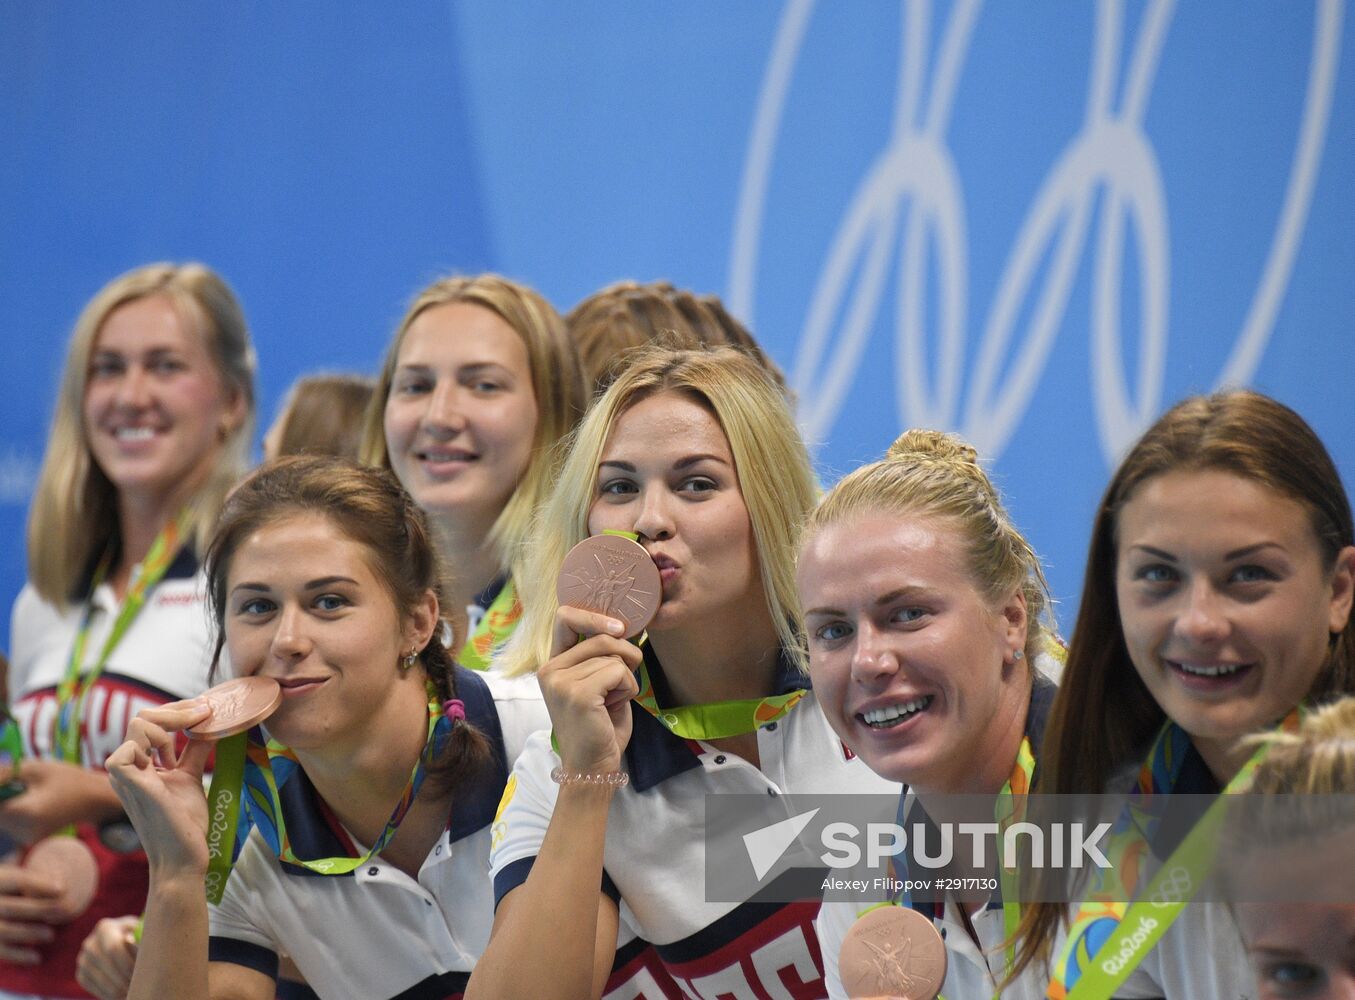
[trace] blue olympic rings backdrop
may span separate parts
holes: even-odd
[[[660,278],[724,296],[790,374],[825,482],[882,452],[904,426],[956,428],[980,448],[1049,569],[1066,628],[1078,593],[1090,516],[1116,457],[1145,425],[1181,395],[1250,382],[1300,409],[1333,449],[1348,484],[1355,480],[1350,388],[1355,369],[1355,58],[1350,11],[1342,0],[1253,2],[879,3],[610,3],[208,4],[200,0],[70,5],[24,0],[0,6],[0,352],[9,376],[0,431],[0,587],[5,609],[23,581],[23,530],[69,329],[82,303],[109,278],[147,260],[204,259],[239,290],[258,344],[263,424],[294,377],[311,369],[373,369],[410,293],[442,271],[493,269],[530,281],[562,307],[621,277]]]

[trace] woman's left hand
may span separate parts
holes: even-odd
[[[82,822],[99,823],[119,816],[122,809],[105,773],[62,761],[38,758],[24,758],[17,766],[13,778],[26,786],[24,791],[0,805],[0,829],[20,842],[33,843],[67,826]]]

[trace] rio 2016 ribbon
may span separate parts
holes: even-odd
[[[274,761],[285,761],[295,768],[295,757],[289,749],[274,740],[262,745],[255,737],[257,729],[228,738],[218,743],[212,781],[208,795],[209,826],[207,835],[209,856],[206,891],[209,902],[219,904],[234,861],[250,828],[257,829],[279,860],[324,875],[345,875],[364,865],[388,845],[414,801],[426,775],[427,767],[452,731],[453,722],[441,710],[436,694],[429,686],[428,731],[425,746],[411,772],[407,785],[378,840],[362,857],[298,858],[293,852],[288,838],[278,788],[281,783],[274,774]],[[237,831],[242,807],[247,821],[243,830]]]
[[[493,656],[507,641],[516,627],[523,613],[523,608],[517,597],[513,582],[510,578],[500,590],[481,619],[458,655],[457,660],[462,666],[478,671],[488,671]]]
[[[1141,798],[1171,793],[1190,745],[1189,736],[1178,725],[1165,724],[1140,771],[1136,786],[1112,833],[1108,851],[1112,866],[1089,893],[1070,923],[1069,934],[1047,990],[1048,1000],[1107,1000],[1137,967],[1194,898],[1211,864],[1226,806],[1225,796],[1244,790],[1269,747],[1263,745],[1248,759],[1141,892],[1134,892],[1137,874],[1147,856],[1147,844],[1158,821],[1156,817],[1142,818]],[[1284,719],[1280,728],[1293,732],[1302,717],[1297,708]],[[1128,880],[1110,873],[1128,873]]]
[[[93,664],[83,674],[81,668],[89,636],[94,608],[93,594],[106,578],[111,562],[112,551],[105,554],[96,570],[65,673],[56,690],[57,708],[53,724],[53,748],[58,758],[72,764],[80,764],[80,732],[86,698],[104,670],[109,658],[144,606],[149,591],[162,579],[178,552],[181,536],[187,525],[186,510],[163,529],[156,537],[138,569],[134,570],[129,589],[116,616],[110,633]]]

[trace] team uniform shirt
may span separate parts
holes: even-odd
[[[948,896],[943,903],[917,902],[913,906],[931,919],[945,942],[948,960],[946,977],[941,992],[949,1000],[994,997],[1006,974],[1006,955],[1002,947],[1006,935],[1000,891],[992,896],[985,908],[969,916],[978,942],[969,935],[960,906]],[[849,1000],[839,974],[838,957],[845,937],[863,912],[874,905],[865,906],[849,901],[831,901],[822,905],[816,924],[826,972],[829,996],[834,1000]],[[1025,734],[1037,756],[1056,689],[1054,684],[1037,673],[1026,718]],[[1038,961],[1025,968],[1019,978],[1001,991],[1002,1000],[1043,1000],[1049,979],[1048,969]],[[902,805],[910,823],[927,819],[911,793]],[[862,877],[854,873],[848,879]]]
[[[428,1000],[459,997],[488,940],[493,918],[493,894],[488,869],[492,822],[511,767],[532,732],[549,726],[549,718],[534,676],[512,680],[457,668],[457,691],[466,708],[466,719],[486,733],[496,752],[489,774],[454,794],[448,826],[427,855],[415,879],[377,857],[348,875],[320,875],[277,859],[257,830],[251,831],[229,879],[220,905],[210,907],[210,961],[238,964],[276,977],[279,953],[291,956],[309,986],[325,1000],[394,998]],[[365,856],[368,846],[356,843],[319,798],[304,771],[299,769],[278,790],[292,851],[301,859]]]
[[[756,731],[761,770],[734,754],[676,736],[640,706],[632,704],[633,732],[624,757],[631,782],[617,791],[610,806],[605,845],[603,890],[619,904],[617,956],[605,996],[617,1000],[683,997],[711,1000],[730,997],[821,998],[827,995],[813,923],[818,901],[785,904],[709,902],[705,899],[705,797],[710,794],[898,794],[900,786],[874,774],[842,746],[810,692],[782,718]],[[515,768],[495,832],[492,866],[496,902],[525,881],[544,839],[559,792],[549,773],[561,763],[544,732],[532,738]],[[776,693],[808,687],[808,680],[782,661]],[[647,648],[646,659],[660,704],[670,703],[658,663]]]
[[[1216,997],[1225,1000],[1249,1000],[1260,994],[1241,935],[1226,903],[1198,901],[1191,901],[1114,995],[1128,999],[1161,998],[1168,1000],[1191,1000]],[[1221,787],[1191,743],[1173,791],[1182,794],[1220,794]],[[1150,845],[1153,855],[1162,862],[1177,845],[1176,840],[1164,835]],[[1116,787],[1128,787],[1134,776],[1116,783]]]
[[[85,698],[79,749],[84,766],[101,769],[108,755],[124,741],[129,722],[142,710],[199,694],[206,688],[212,651],[204,582],[193,553],[186,547],[179,552],[159,582],[148,592],[146,603],[110,655],[102,673]],[[77,833],[93,850],[100,869],[98,892],[88,911],[72,922],[55,928],[56,939],[40,948],[42,963],[31,967],[0,962],[0,989],[56,997],[86,997],[73,976],[80,944],[100,918],[140,913],[144,907],[148,878],[147,861],[129,824],[124,822],[97,829],[92,824],[78,826]],[[12,610],[10,687],[13,714],[23,736],[25,755],[54,759],[54,725],[57,709],[56,688],[64,678],[86,607],[80,601],[53,607],[28,584],[21,592]],[[93,611],[82,672],[94,664],[112,628],[120,605],[110,585],[104,582],[90,596]]]

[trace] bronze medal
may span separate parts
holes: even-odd
[[[186,731],[189,737],[200,740],[215,741],[246,731],[266,719],[276,710],[282,698],[280,685],[274,679],[257,676],[250,676],[227,681],[208,690],[201,696],[211,706],[212,714],[207,720]]]
[[[844,988],[851,1000],[934,1000],[944,983],[947,966],[946,946],[931,920],[909,907],[886,906],[868,912],[853,925],[842,944],[839,959],[839,973]]]
[[[70,923],[86,911],[94,898],[99,879],[98,865],[93,853],[85,843],[72,836],[57,835],[41,840],[29,851],[23,862],[25,868],[49,877],[61,885],[61,894],[55,901],[61,912],[60,923]]]
[[[662,586],[658,569],[643,546],[622,536],[605,534],[586,538],[571,549],[562,564],[557,583],[557,597],[561,606],[571,606],[607,615],[623,622],[626,626],[625,639],[640,635],[654,617],[662,600]]]

